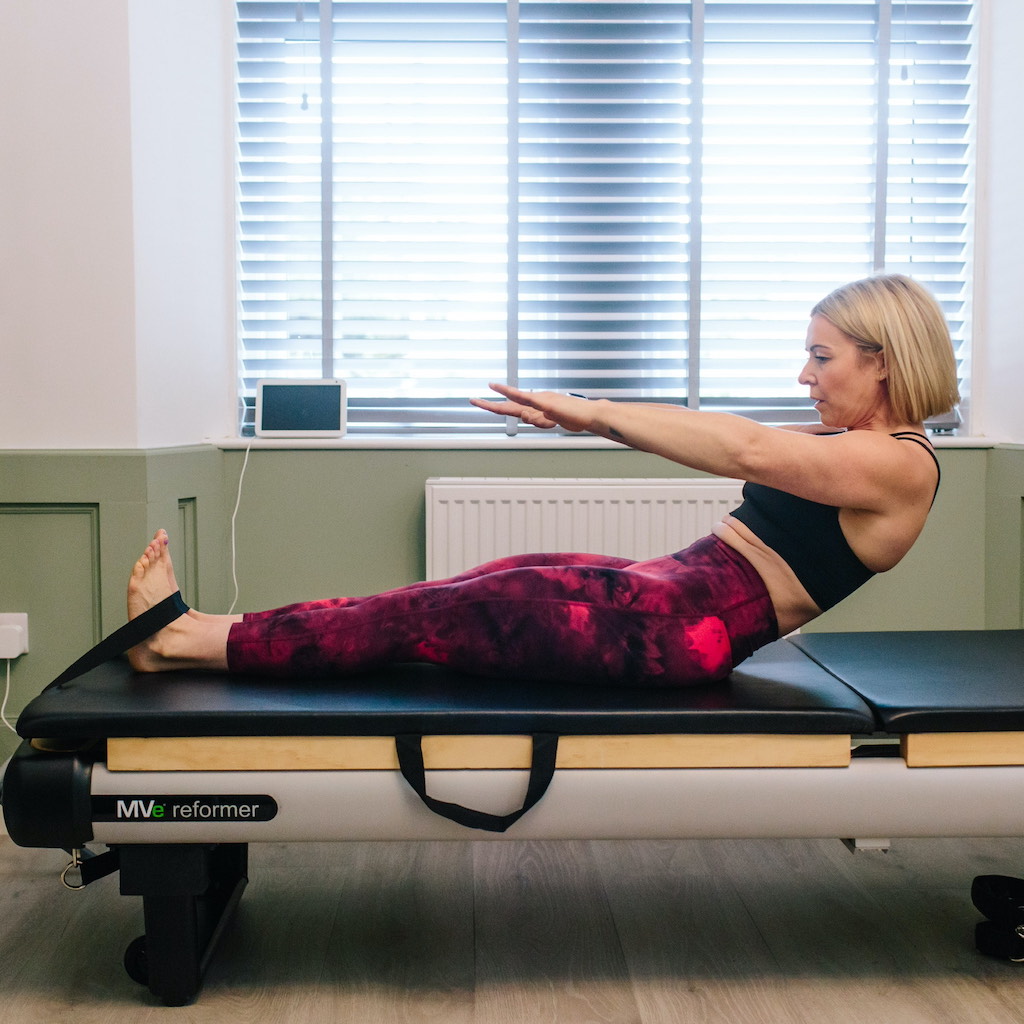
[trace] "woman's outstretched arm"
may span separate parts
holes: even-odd
[[[530,392],[500,384],[490,384],[491,389],[507,398],[505,402],[473,399],[473,405],[496,414],[514,416],[525,423],[545,429],[559,426],[574,432],[586,431],[646,452],[657,454],[695,469],[726,476],[742,476],[748,467],[743,456],[762,430],[771,430],[749,420],[727,414],[697,413],[678,406],[640,403],[618,403],[601,399],[592,401],[551,391]]]
[[[731,414],[688,410],[682,407],[589,400],[554,392],[530,392],[494,383],[491,388],[506,398],[505,402],[474,398],[474,406],[499,415],[510,415],[541,428],[560,426],[571,431],[586,431],[662,457],[699,471],[770,485],[822,503],[872,511],[886,511],[899,502],[931,499],[935,475],[930,463],[879,430],[857,430],[822,438],[804,430],[784,430]]]

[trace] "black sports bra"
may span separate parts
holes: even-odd
[[[783,558],[819,608],[827,610],[855,591],[875,574],[863,564],[850,547],[839,523],[839,507],[818,503],[762,484],[746,483],[743,488],[743,502],[731,515],[747,526],[755,535]],[[899,432],[889,436],[916,443],[927,450],[939,468],[935,453],[925,437],[915,432]]]

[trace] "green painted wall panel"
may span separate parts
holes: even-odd
[[[1024,628],[1024,446],[1017,445],[998,449],[991,453],[986,484],[986,578],[985,603],[987,628]]]
[[[240,590],[239,610],[274,606],[292,601],[341,594],[364,594],[420,580],[424,572],[424,481],[433,476],[660,477],[685,475],[685,471],[654,457],[628,451],[524,452],[409,450],[277,451],[252,451],[244,480],[238,515],[237,565]],[[230,453],[228,477],[237,477],[242,461],[240,453]]]

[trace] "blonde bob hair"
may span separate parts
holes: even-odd
[[[895,415],[906,423],[916,423],[948,411],[960,401],[955,358],[945,317],[932,294],[912,279],[900,274],[882,274],[853,282],[837,289],[816,304],[811,315],[822,315],[865,351],[883,354],[890,405]]]

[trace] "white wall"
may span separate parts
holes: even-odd
[[[0,333],[0,448],[134,445],[135,362],[133,261],[127,3],[108,0],[99,5],[42,0],[34,4],[0,4]]]
[[[232,433],[234,413],[231,130],[232,0],[33,0],[27,3],[0,2],[0,449],[145,448],[192,443]],[[1020,309],[1024,270],[1024,196],[1019,185],[1024,143],[1017,121],[1024,102],[1024,65],[1016,51],[1024,32],[1024,4],[1017,0],[981,0],[982,96],[972,432],[1024,442],[1024,348]]]
[[[232,432],[233,292],[231,285],[231,3],[226,0],[176,0],[171,4],[142,0],[37,0],[0,6],[0,448],[146,448],[191,443]]]
[[[984,106],[979,131],[978,217],[975,286],[975,354],[972,393],[974,433],[1024,443],[1024,403],[1021,399],[1024,382],[1024,320],[1021,313],[1024,287],[1024,133],[1020,128],[1020,113],[1024,106],[1024,66],[1020,54],[1020,43],[1024,36],[1024,4],[1019,0],[982,0],[980,26],[982,53],[979,86]]]
[[[233,217],[233,3],[216,0],[176,0],[172,3],[136,0],[131,4],[132,141],[136,359],[136,444],[145,448],[198,441],[234,433],[235,355]]]

